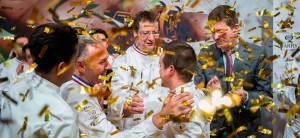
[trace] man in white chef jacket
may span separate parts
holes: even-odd
[[[0,133],[0,138],[7,138],[11,137],[15,138],[22,137],[70,137],[75,138],[80,136],[75,114],[70,107],[61,97],[59,93],[61,85],[69,80],[70,80],[75,68],[75,61],[78,55],[78,39],[75,31],[69,26],[62,24],[48,23],[37,27],[35,29],[29,38],[28,46],[32,55],[33,61],[38,65],[32,75],[32,76],[18,82],[13,86],[9,90],[5,97],[1,115],[1,119],[6,120],[12,120],[3,124],[2,122],[3,127]],[[51,30],[51,32],[46,32],[43,30]]]
[[[103,96],[108,93],[96,91],[97,89],[102,91],[104,84],[102,79],[99,79],[99,76],[105,77],[106,71],[110,69],[110,65],[108,61],[108,57],[109,55],[105,47],[100,42],[96,42],[89,36],[79,36],[79,43],[80,51],[76,63],[76,68],[71,81],[69,81],[62,86],[61,94],[63,98],[71,107],[78,115],[77,115],[80,132],[84,134],[89,137],[142,137],[157,136],[162,130],[163,125],[169,121],[161,120],[160,115],[170,113],[175,117],[176,116],[183,115],[184,113],[179,112],[176,110],[184,108],[183,101],[179,101],[178,101],[182,96],[181,100],[190,96],[186,95],[182,95],[177,97],[177,105],[171,106],[172,102],[168,103],[158,112],[152,118],[152,116],[142,122],[138,125],[132,128],[125,131],[119,132],[115,126],[108,121],[104,112],[98,100],[97,96]],[[183,112],[188,113],[191,109],[187,109]],[[168,96],[171,98],[173,94]],[[171,100],[175,102],[175,98]],[[79,109],[78,105],[82,105]],[[162,123],[156,123],[162,121]],[[172,112],[172,110],[177,112]]]
[[[1,93],[3,92],[7,92],[9,88],[13,85],[16,80],[18,75],[17,72],[17,68],[18,66],[21,61],[22,47],[28,43],[28,39],[26,36],[22,35],[17,35],[12,42],[13,47],[12,51],[14,52],[16,56],[15,57],[4,62],[0,64],[0,103],[0,108],[1,106],[1,97],[3,97]]]
[[[164,46],[164,51],[160,58],[159,65],[160,63],[160,71],[159,71],[162,82],[162,86],[168,88],[175,93],[175,95],[186,92],[190,92],[194,97],[193,99],[195,103],[189,106],[196,108],[195,112],[199,112],[198,103],[206,97],[203,91],[196,88],[196,87],[192,80],[193,74],[195,70],[196,62],[196,56],[195,52],[192,47],[184,42],[180,41],[174,41],[169,43]],[[202,117],[202,118],[198,115],[193,115],[188,122],[170,122],[165,125],[163,130],[163,136],[168,138],[171,137],[210,137],[210,124],[206,118]],[[188,114],[184,117],[190,117],[190,114]],[[159,100],[154,101],[159,103]],[[159,95],[159,93],[156,94]]]
[[[151,107],[155,107],[160,105],[158,103],[157,105],[151,104],[143,104],[148,101],[152,100],[151,96],[156,88],[157,87],[161,87],[159,77],[159,57],[161,48],[155,46],[156,39],[160,38],[159,37],[159,29],[155,14],[151,12],[147,11],[141,11],[135,16],[133,24],[135,40],[133,45],[127,49],[125,55],[121,55],[117,58],[116,58],[112,67],[115,74],[112,78],[112,86],[111,84],[113,98],[119,97],[120,99],[108,109],[108,117],[115,120],[121,118],[123,119],[116,124],[121,130],[125,130],[130,128],[138,124],[142,121],[147,118],[148,114],[151,114],[151,110],[147,110]],[[127,105],[124,103],[130,103]],[[122,108],[125,106],[127,108]]]

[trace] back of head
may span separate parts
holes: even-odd
[[[30,36],[28,46],[34,62],[38,65],[35,70],[38,72],[47,73],[49,73],[53,68],[54,67],[61,62],[65,62],[67,65],[71,60],[72,56],[76,53],[76,48],[78,43],[78,39],[75,31],[69,26],[64,24],[48,23],[44,24],[37,27],[36,28]]]
[[[89,32],[90,35],[98,34],[102,34],[106,37],[104,38],[108,38],[108,36],[106,32],[102,29],[98,28],[93,28],[95,29],[91,29]]]
[[[156,17],[156,16],[153,12],[147,11],[142,11],[138,13],[137,13],[134,19],[133,26],[134,31],[136,31],[136,33],[139,29],[139,22],[145,22],[147,21],[153,23],[157,22]]]
[[[191,46],[184,42],[177,40],[169,43],[164,46],[165,55],[162,61],[163,61],[164,67],[166,68],[172,65],[174,66],[181,79],[186,82],[192,81],[191,80],[193,76],[192,73],[193,72],[195,71],[196,63],[196,55],[194,50]],[[172,54],[168,54],[168,52],[173,52],[176,54],[174,55]]]
[[[235,9],[227,5],[220,5],[218,6],[211,11],[208,16],[208,21],[215,21],[217,22],[224,21],[226,24],[227,25],[232,28],[237,24],[238,24],[238,18],[236,14]]]

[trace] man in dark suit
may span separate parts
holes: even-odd
[[[194,79],[196,85],[203,82],[207,88],[222,88],[225,94],[230,95],[234,93],[240,97],[241,101],[241,105],[229,109],[232,116],[232,121],[226,121],[223,110],[218,110],[215,114],[210,127],[211,131],[216,130],[216,137],[226,137],[231,134],[234,134],[235,130],[242,126],[246,127],[248,130],[236,131],[235,137],[247,137],[251,135],[255,135],[262,138],[263,134],[259,132],[258,127],[261,126],[260,113],[259,109],[254,113],[249,110],[253,105],[251,100],[260,98],[260,95],[264,95],[264,97],[272,97],[271,89],[270,85],[271,81],[270,77],[272,71],[270,65],[266,59],[266,50],[262,47],[249,43],[241,41],[237,37],[240,29],[238,24],[238,20],[236,13],[232,7],[225,5],[221,5],[210,11],[208,18],[208,24],[212,32],[212,36],[215,42],[216,43],[207,48],[202,49],[198,57],[196,72],[197,74]]]

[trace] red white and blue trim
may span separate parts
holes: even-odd
[[[137,47],[135,43],[133,43],[133,46],[132,46],[134,50],[138,53],[142,55],[147,56],[147,52],[143,52]]]
[[[74,74],[72,76],[72,81],[73,81],[80,85],[80,86],[87,87],[94,87],[82,79],[78,76]]]

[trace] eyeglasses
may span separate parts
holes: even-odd
[[[154,37],[158,37],[160,33],[159,31],[157,32],[145,32],[138,30],[138,33],[142,35],[143,37],[147,37],[150,36],[151,33]]]

